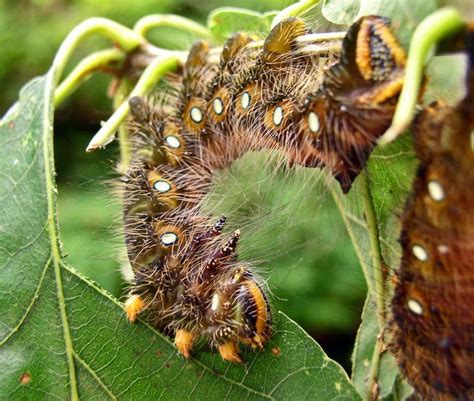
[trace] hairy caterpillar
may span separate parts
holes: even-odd
[[[274,149],[285,153],[290,164],[328,168],[346,193],[363,167],[377,139],[389,127],[402,82],[405,54],[389,30],[387,20],[380,17],[364,17],[352,26],[343,41],[341,53],[328,50],[306,51],[297,38],[310,33],[302,21],[297,19],[285,20],[273,29],[260,49],[245,34],[235,34],[225,45],[218,63],[213,62],[213,52],[204,41],[194,45],[180,73],[169,78],[167,94],[153,105],[140,98],[131,98],[133,137],[133,160],[122,180],[125,234],[128,253],[135,277],[135,282],[125,306],[129,318],[132,322],[140,312],[147,311],[151,323],[175,337],[177,349],[187,358],[197,337],[206,337],[227,361],[241,362],[238,343],[262,348],[271,334],[271,310],[261,280],[247,263],[238,260],[236,250],[240,234],[238,230],[224,239],[225,217],[217,218],[201,212],[201,203],[210,186],[213,173],[228,166],[232,161],[251,150]]]
[[[469,64],[465,98],[454,108],[438,102],[424,109],[414,125],[414,135],[415,151],[420,163],[413,186],[413,191],[408,200],[402,218],[402,231],[400,239],[403,250],[402,262],[398,275],[392,307],[395,324],[395,349],[401,369],[422,400],[474,400],[474,313],[472,302],[472,284],[474,277],[474,180],[473,168],[474,160],[474,32],[470,31],[466,36]]]

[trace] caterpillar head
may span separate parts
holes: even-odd
[[[215,342],[219,344],[224,344],[229,341],[234,343],[241,342],[254,348],[257,347],[263,348],[270,335],[271,329],[271,317],[269,303],[267,298],[263,290],[254,278],[248,276],[245,272],[245,267],[238,268],[231,281],[227,283],[212,295],[207,315],[207,319],[210,324],[207,330]]]
[[[254,281],[249,279],[242,283],[237,294],[236,300],[237,308],[237,314],[236,319],[241,321],[244,326],[244,335],[239,338],[242,342],[253,347],[259,346],[261,349],[268,339],[271,331],[271,319],[269,303],[265,294],[258,284]]]

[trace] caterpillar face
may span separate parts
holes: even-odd
[[[327,167],[341,184],[343,191],[348,191],[354,179],[364,166],[377,138],[388,128],[401,84],[400,79],[404,64],[404,54],[389,31],[386,19],[367,16],[352,27],[343,42],[341,54],[319,45],[317,52],[308,51],[298,38],[310,31],[299,19],[285,20],[274,28],[261,48],[251,44],[251,39],[242,33],[232,36],[224,47],[218,63],[206,43],[200,42],[194,45],[179,75],[174,77],[163,97],[167,101],[151,104],[140,98],[131,99],[133,142],[133,160],[122,180],[125,232],[128,254],[135,276],[135,282],[125,306],[130,320],[146,310],[149,321],[175,338],[176,347],[188,358],[196,338],[205,337],[224,359],[240,363],[239,343],[255,348],[264,346],[271,333],[270,305],[259,278],[250,265],[238,260],[236,251],[240,232],[223,233],[225,218],[216,219],[203,211],[202,202],[209,189],[214,172],[227,167],[245,152],[266,149],[283,151],[290,162],[310,167]]]
[[[220,289],[212,295],[211,301],[206,313],[206,319],[208,326],[205,332],[216,344],[224,345],[227,353],[230,349],[239,350],[234,344],[238,341],[253,348],[257,347],[262,348],[270,336],[271,328],[270,329],[271,319],[269,303],[265,294],[259,285],[253,279],[244,276],[244,270],[238,268],[233,278]],[[237,362],[241,362],[237,352],[232,358]]]

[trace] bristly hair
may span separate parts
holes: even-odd
[[[261,50],[251,45],[252,39],[244,34],[236,34],[227,41],[218,64],[211,60],[208,43],[198,42],[193,46],[180,74],[173,76],[163,95],[151,101],[139,98],[130,99],[133,160],[120,182],[123,201],[123,221],[128,254],[135,278],[126,307],[129,318],[133,321],[138,313],[146,310],[153,324],[173,336],[180,352],[187,357],[195,340],[204,337],[217,347],[223,358],[235,362],[241,362],[238,349],[239,342],[252,347],[263,347],[271,334],[271,311],[264,282],[251,264],[240,261],[237,252],[240,230],[228,234],[223,231],[226,216],[211,216],[203,207],[216,171],[228,168],[233,161],[249,151],[273,150],[285,153],[288,166],[296,164],[308,167],[326,167],[340,183],[344,192],[349,191],[353,181],[365,165],[378,137],[388,128],[401,85],[405,56],[391,33],[386,18],[365,17],[352,26],[343,42],[341,52],[321,51],[316,54],[301,51],[297,38],[310,32],[304,22],[294,18],[283,21],[272,29]]]
[[[396,278],[395,294],[392,302],[394,338],[392,347],[398,359],[402,371],[415,389],[415,399],[439,401],[474,400],[474,309],[472,303],[474,296],[474,193],[474,154],[473,150],[474,117],[474,35],[473,31],[467,30],[463,43],[469,59],[465,98],[455,107],[438,102],[432,104],[421,113],[414,124],[414,147],[419,163],[416,177],[402,217],[402,230],[400,238],[402,249],[402,262]]]

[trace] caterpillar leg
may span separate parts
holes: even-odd
[[[138,295],[131,295],[126,301],[124,307],[125,307],[125,311],[128,319],[131,323],[135,322],[136,319],[138,315],[139,314],[144,310],[145,306],[145,304],[142,298]]]
[[[180,354],[181,354],[188,360],[191,355],[191,350],[197,337],[195,333],[185,330],[181,329],[176,332],[174,343]],[[229,341],[225,343],[218,346],[219,352],[223,360],[240,364],[244,363],[240,356],[238,343],[234,341]]]
[[[218,349],[221,356],[223,360],[232,362],[242,364],[244,363],[242,359],[239,354],[239,347],[237,343],[232,341],[230,341],[223,344],[219,345]]]
[[[197,337],[196,333],[182,329],[178,329],[176,333],[174,342],[179,352],[187,359],[189,359],[191,355],[191,350],[194,343]]]

